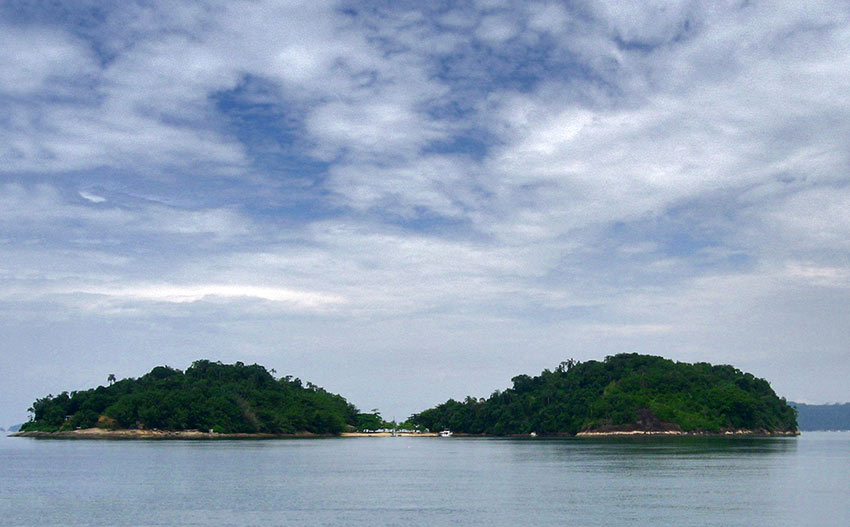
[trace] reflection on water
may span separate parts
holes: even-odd
[[[661,438],[469,439],[383,438],[275,441],[155,442],[44,441],[0,438],[0,525],[406,525],[515,525],[519,524],[634,525],[850,525],[847,497],[850,493],[850,434],[828,433],[792,438]]]
[[[600,455],[611,453],[618,455],[625,453],[638,456],[661,456],[716,455],[727,454],[732,455],[755,454],[785,454],[797,448],[798,442],[796,437],[700,437],[682,436],[678,437],[638,436],[547,439],[536,438],[526,440],[542,443],[552,443],[560,450],[577,450],[587,454]],[[514,442],[519,444],[524,440],[519,440]]]

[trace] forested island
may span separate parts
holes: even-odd
[[[184,371],[161,365],[140,378],[117,380],[110,374],[109,386],[39,398],[30,408],[31,420],[22,426],[21,433],[63,433],[84,430],[186,431],[193,430],[205,433],[286,435],[307,434],[334,435],[357,428],[359,423],[373,423],[375,414],[362,414],[342,396],[327,392],[323,388],[290,376],[278,379],[261,365],[229,364],[200,359]]]
[[[768,382],[728,365],[694,364],[676,362],[660,357],[635,354],[619,354],[600,361],[581,362],[570,360],[562,363],[553,371],[545,370],[538,376],[520,375],[512,378],[512,388],[494,392],[488,399],[468,397],[463,401],[450,400],[435,407],[413,415],[409,420],[417,425],[433,429],[449,429],[457,433],[475,435],[574,435],[656,433],[794,435],[798,433],[795,410],[775,394]]]
[[[493,393],[488,399],[469,397],[462,401],[451,400],[411,416],[402,427],[434,431],[448,429],[459,435],[506,435],[685,434],[733,434],[793,435],[797,433],[796,410],[775,394],[768,382],[728,365],[690,364],[639,354],[619,354],[600,361],[564,361],[553,371],[545,370],[538,376],[519,375],[512,379],[513,387]],[[61,437],[183,437],[244,436],[337,435],[348,432],[395,428],[395,423],[384,422],[377,410],[363,414],[343,397],[291,376],[277,377],[260,365],[230,364],[199,360],[184,371],[160,365],[141,377],[117,380],[110,374],[108,386],[40,398],[30,407],[31,420],[23,425],[18,435]]]

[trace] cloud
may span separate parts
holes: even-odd
[[[323,156],[337,157],[341,151],[350,151],[352,155],[360,159],[379,159],[414,154],[430,141],[443,137],[437,125],[429,125],[428,121],[415,112],[408,101],[375,103],[359,101],[354,104],[330,103],[317,108],[307,120],[307,129],[321,140]]]
[[[101,196],[85,191],[79,191],[78,194],[83,198],[93,203],[102,203],[108,200]]]
[[[850,187],[844,186],[836,188],[820,186],[806,189],[772,202],[769,206],[764,208],[764,222],[777,228],[776,234],[785,242],[798,250],[805,249],[816,253],[820,249],[834,251],[839,248],[848,250],[848,233],[850,233]]]
[[[618,335],[632,336],[639,335],[656,335],[670,332],[673,327],[663,324],[593,324],[582,327],[581,330],[586,330],[597,334],[597,336],[602,337],[613,334]]]
[[[139,365],[144,343],[193,353],[250,354],[300,368],[353,389],[382,365],[403,363],[459,393],[470,376],[445,372],[482,371],[488,382],[555,365],[570,352],[587,359],[631,349],[688,359],[739,362],[773,375],[790,394],[813,390],[835,394],[844,381],[822,366],[823,381],[813,388],[787,372],[816,345],[825,362],[845,364],[848,242],[848,153],[850,76],[848,6],[841,2],[651,2],[635,8],[618,2],[418,4],[378,5],[260,2],[104,4],[98,17],[74,4],[61,17],[32,8],[6,9],[0,42],[0,277],[4,334],[16,335],[16,346],[47,362],[54,352],[28,337],[57,327],[55,345],[74,358],[109,324],[111,347],[136,346],[120,360]],[[329,356],[344,361],[356,383],[326,368]],[[106,351],[85,360],[102,364]],[[425,384],[410,377],[403,387]]]
[[[477,37],[492,44],[499,44],[514,37],[518,34],[519,30],[515,21],[504,15],[488,15],[482,19],[475,32]]]
[[[827,287],[838,287],[845,288],[850,287],[850,268],[846,267],[826,267],[794,262],[790,262],[786,269],[786,276],[791,279],[802,280],[816,286]]]
[[[85,43],[62,31],[44,28],[22,28],[4,24],[0,26],[0,69],[5,72],[0,81],[0,93],[14,97],[24,96],[31,93],[58,96],[73,93],[73,86],[86,85],[86,78],[97,71],[97,63],[94,55]]]
[[[701,15],[699,3],[688,0],[672,1],[653,1],[637,4],[604,1],[591,4],[591,9],[595,11],[597,16],[606,23],[614,37],[629,45],[651,47],[668,43],[683,36],[694,22],[694,15]],[[727,3],[726,8],[734,7]]]
[[[316,308],[344,302],[343,298],[332,295],[279,288],[247,285],[212,284],[189,286],[166,284],[158,284],[116,289],[104,288],[83,288],[65,293],[82,293],[121,299],[175,303],[191,303],[209,299],[256,299],[295,305],[306,308]]]
[[[154,233],[161,235],[212,235],[219,239],[232,238],[248,234],[251,229],[249,220],[231,209],[219,208],[208,208],[193,210],[164,205],[146,200],[127,200],[122,204],[105,205],[106,198],[78,190],[77,195],[86,199],[85,204],[66,197],[60,189],[51,184],[27,185],[11,183],[0,186],[0,224],[4,224],[8,233],[32,232],[42,235],[53,235],[62,230],[68,231],[79,225],[84,225],[88,236],[92,238],[116,236],[123,237],[133,234]],[[91,204],[101,205],[92,208]]]

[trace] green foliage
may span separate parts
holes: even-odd
[[[591,361],[580,363],[571,359],[560,364],[555,371],[544,370],[540,376],[519,375],[512,379],[513,387],[501,392],[496,391],[487,400],[468,397],[462,402],[451,400],[412,416],[409,420],[418,426],[436,430],[447,428],[459,433],[504,435],[509,434],[574,434],[583,430],[652,429],[680,429],[684,431],[717,432],[728,429],[760,429],[772,431],[793,431],[797,429],[795,411],[782,399],[778,398],[767,382],[727,365],[715,366],[705,363],[679,363],[659,357],[635,354],[608,356],[603,362]]]
[[[374,431],[380,429],[391,427],[391,425],[383,420],[379,412],[374,411],[371,413],[358,413],[356,421],[356,429],[359,431]]]
[[[138,379],[125,379],[90,390],[52,395],[36,400],[30,410],[33,418],[21,429],[27,431],[55,431],[94,427],[101,415],[115,420],[119,427],[172,430],[213,430],[220,433],[294,433],[304,431],[320,434],[337,434],[357,424],[358,410],[342,397],[309,383],[304,387],[300,379],[289,377],[277,379],[262,366],[237,363],[230,365],[201,359],[193,363],[185,372],[165,366],[159,366]]]

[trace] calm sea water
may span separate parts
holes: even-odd
[[[136,526],[399,525],[443,525],[464,526],[539,525],[850,526],[850,433],[820,432],[793,438],[732,439],[654,438],[650,440],[552,439],[385,438],[252,441],[76,441],[0,438],[0,526]]]

